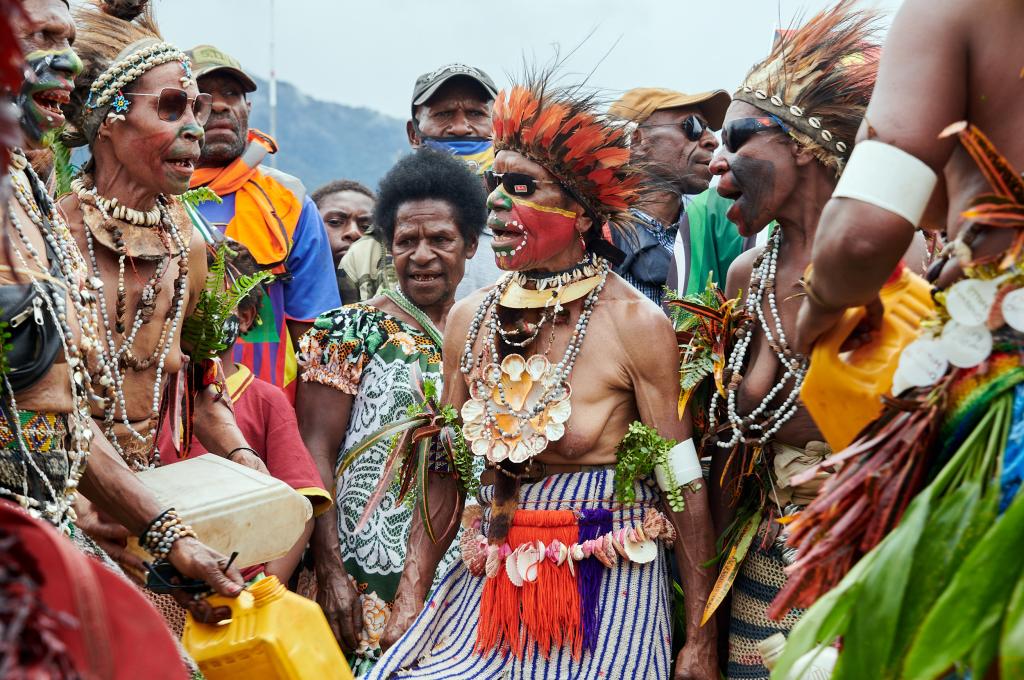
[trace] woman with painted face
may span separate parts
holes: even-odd
[[[479,501],[462,515],[461,559],[447,571],[425,604],[435,567],[457,531],[443,528],[460,512],[468,481],[437,476],[428,482],[429,516],[417,505],[402,582],[384,642],[392,646],[367,678],[416,677],[601,678],[680,678],[709,680],[716,677],[714,622],[701,628],[700,616],[714,576],[701,565],[713,557],[713,530],[687,423],[677,418],[678,377],[661,363],[678,352],[672,328],[662,310],[610,270],[622,254],[602,237],[603,227],[626,228],[642,179],[629,160],[625,131],[599,116],[593,100],[556,85],[554,75],[535,72],[496,99],[493,116],[496,157],[488,181],[488,221],[497,265],[508,274],[454,306],[445,336],[445,403],[461,413],[465,446],[488,466],[479,479]],[[669,566],[664,548],[678,535],[674,548],[686,594],[686,644],[673,663]],[[693,460],[656,485],[653,472],[655,449],[667,460]],[[643,438],[648,455],[630,443]]]
[[[875,80],[878,46],[874,40],[875,18],[871,13],[852,10],[848,1],[812,18],[804,27],[783,34],[767,59],[753,67],[727,111],[722,134],[723,148],[709,167],[719,178],[718,193],[735,201],[727,216],[747,238],[776,221],[765,246],[744,253],[729,267],[726,296],[743,294],[747,316],[727,357],[724,396],[713,395],[705,451],[712,456],[712,481],[725,480],[716,493],[716,523],[731,545],[750,544],[733,586],[728,678],[769,678],[758,644],[775,632],[788,633],[801,613],[793,610],[777,622],[765,614],[773,595],[786,583],[785,566],[794,561],[779,520],[798,512],[812,500],[823,482],[823,474],[804,484],[789,483],[796,475],[821,461],[830,451],[799,397],[808,362],[790,347],[803,291],[801,279],[808,264],[818,220],[848,159]]]
[[[101,307],[96,283],[71,231],[47,194],[43,181],[28,162],[26,155],[45,150],[43,137],[66,122],[60,105],[68,101],[83,64],[71,47],[76,31],[64,0],[30,0],[15,20],[13,29],[35,79],[25,83],[18,98],[21,116],[21,143],[11,150],[10,183],[13,191],[3,228],[6,247],[0,250],[0,316],[8,331],[0,387],[0,499],[16,503],[34,517],[45,519],[84,550],[117,570],[98,547],[75,526],[73,507],[78,491],[116,520],[116,539],[144,534],[147,526],[165,509],[123,464],[92,416],[91,407],[102,399],[102,389],[87,377],[86,369],[109,365],[110,359],[102,334]],[[222,595],[237,595],[242,580],[236,569],[226,569],[227,558],[208,549],[193,536],[182,535],[166,553],[167,559],[184,575],[205,580]],[[212,613],[208,604],[186,597],[196,617],[205,618]],[[153,640],[154,658],[161,658],[163,644]]]
[[[398,162],[382,180],[373,217],[392,253],[399,286],[363,303],[344,306],[320,316],[301,342],[302,377],[295,401],[300,430],[328,488],[335,491],[337,504],[318,518],[313,538],[318,599],[341,645],[353,654],[352,669],[358,675],[370,669],[381,652],[379,640],[390,615],[405,560],[412,511],[390,489],[379,508],[370,516],[364,528],[355,529],[380,478],[390,449],[390,440],[381,441],[338,476],[338,461],[372,432],[403,417],[408,407],[419,402],[426,380],[441,388],[442,333],[468,258],[473,256],[486,219],[484,193],[478,178],[461,161],[444,152],[422,148]],[[455,560],[455,549],[448,552],[445,566]]]
[[[88,293],[98,299],[96,340],[106,353],[87,363],[98,398],[91,403],[92,415],[124,461],[136,472],[157,464],[155,438],[167,387],[185,363],[181,339],[183,325],[191,314],[206,280],[206,252],[202,239],[176,195],[185,191],[201,147],[202,125],[210,111],[209,96],[198,93],[186,55],[162,39],[144,3],[97,2],[77,5],[73,13],[78,29],[78,50],[85,67],[65,108],[71,132],[65,136],[70,144],[88,144],[92,158],[57,205],[86,260]],[[208,450],[266,471],[236,427],[228,406],[206,389],[196,399],[204,417],[196,419],[196,433]],[[124,552],[128,532],[118,523],[82,504],[78,524],[131,573],[144,574],[140,561]],[[184,623],[183,611],[163,601],[164,611],[176,628]],[[171,514],[162,520],[169,528],[181,522]]]

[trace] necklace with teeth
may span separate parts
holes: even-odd
[[[131,208],[119,203],[117,197],[109,199],[98,194],[96,187],[87,188],[83,178],[79,177],[72,181],[71,188],[82,202],[93,203],[105,213],[111,217],[138,226],[145,226],[150,227],[157,226],[161,220],[161,212],[159,204],[155,205],[151,210],[145,212]]]
[[[593,254],[587,253],[582,260],[568,269],[558,272],[514,272],[515,282],[525,288],[533,288],[537,290],[543,290],[560,287],[598,275],[600,271],[600,267],[596,258]]]
[[[162,226],[160,230],[166,252],[157,263],[153,274],[142,288],[133,319],[128,323],[125,271],[128,252],[119,230],[115,235],[118,269],[114,322],[112,328],[105,296],[99,295],[99,316],[102,322],[102,332],[111,361],[114,398],[107,400],[104,421],[104,430],[113,447],[135,471],[157,466],[160,454],[156,451],[151,459],[146,460],[127,452],[120,444],[113,429],[118,420],[134,440],[149,444],[149,438],[157,429],[166,360],[177,343],[178,332],[184,313],[189,267],[189,250],[184,233],[174,221],[166,207],[166,198],[161,196],[156,204]],[[143,372],[155,367],[148,435],[133,427],[129,418],[124,389],[128,370]],[[148,324],[154,316],[162,285],[174,250],[176,248],[178,273],[174,280],[170,305],[154,349],[147,355],[139,355],[134,348],[135,340],[142,326]],[[100,273],[92,229],[85,225],[86,245],[92,276],[98,278]],[[98,200],[94,189],[83,191],[75,190],[81,200],[96,207],[105,223],[112,217]],[[77,182],[82,189],[95,184],[90,176],[84,175]]]

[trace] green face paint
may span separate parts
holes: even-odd
[[[60,107],[70,101],[70,95],[74,87],[74,79],[81,71],[83,67],[81,60],[72,49],[56,51],[37,50],[26,55],[26,62],[33,74],[25,80],[16,100],[21,112],[21,125],[29,140],[39,142],[45,133],[64,124],[65,119]]]

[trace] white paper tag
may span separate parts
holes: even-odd
[[[929,337],[923,337],[912,342],[903,349],[894,379],[892,392],[896,396],[909,387],[923,387],[935,384],[948,370],[949,364],[940,341]]]
[[[977,326],[983,324],[988,320],[989,314],[997,292],[997,285],[995,281],[974,279],[966,279],[956,283],[947,291],[945,305],[952,319],[965,326]]]
[[[1002,314],[1006,323],[1015,330],[1024,332],[1024,288],[1020,288],[1012,291],[1006,294],[1003,299],[1001,307]]]
[[[952,320],[945,325],[942,334],[942,345],[949,362],[960,368],[972,368],[986,359],[991,354],[993,343],[991,332],[983,325],[968,326]]]

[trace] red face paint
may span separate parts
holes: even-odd
[[[488,224],[494,234],[492,245],[498,267],[507,271],[522,271],[536,268],[559,255],[580,238],[576,229],[578,213],[534,203],[521,198],[510,198],[499,192],[494,192],[507,200],[492,201],[490,207],[492,211]],[[494,210],[508,210],[511,214],[509,220],[504,220],[495,214]]]

